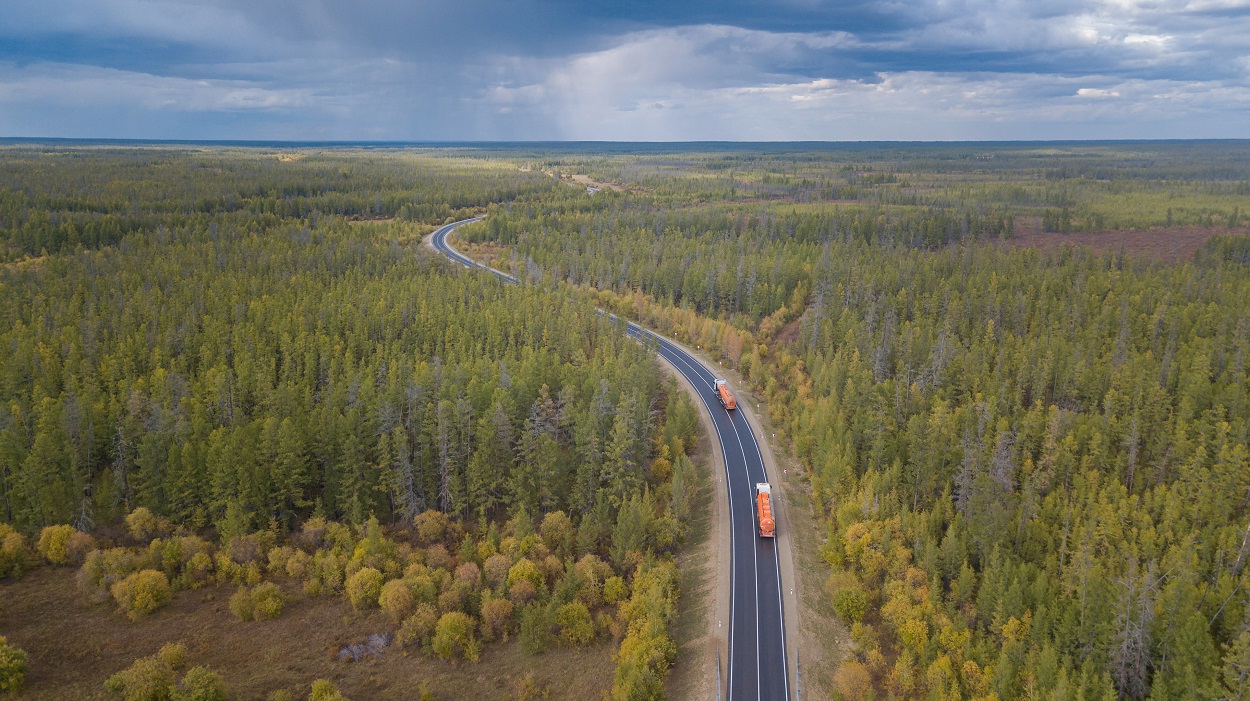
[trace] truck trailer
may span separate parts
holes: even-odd
[[[775,538],[775,522],[771,504],[771,490],[770,483],[756,483],[757,519],[759,527],[759,537]]]
[[[730,410],[736,409],[736,399],[728,387],[726,380],[719,378],[714,378],[713,388],[719,401],[725,409]]]

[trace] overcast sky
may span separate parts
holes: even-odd
[[[731,0],[210,0],[5,0],[0,16],[0,136],[102,137],[172,139],[393,140],[925,140],[1250,137],[1250,0],[781,0],[767,3]]]

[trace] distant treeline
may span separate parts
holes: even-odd
[[[360,218],[395,218],[432,223],[469,215],[472,209],[555,187],[555,182],[540,175],[527,175],[500,164],[457,160],[415,159],[411,154],[384,152],[355,153],[338,151],[303,153],[210,150],[206,152],[158,149],[110,150],[44,150],[17,148],[4,151],[0,161],[0,242],[7,243],[8,258],[115,244],[131,233],[206,226],[265,227],[282,218],[315,218],[318,214]]]

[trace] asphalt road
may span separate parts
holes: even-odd
[[[755,509],[754,484],[766,481],[763,459],[755,436],[745,418],[737,411],[727,411],[721,406],[712,389],[714,374],[677,344],[629,321],[627,331],[630,336],[656,344],[657,352],[674,366],[695,388],[712,416],[725,459],[726,484],[728,488],[731,543],[731,584],[728,657],[725,670],[727,701],[755,699],[772,701],[790,699],[779,558],[777,540],[758,537]],[[432,245],[452,260],[468,267],[486,269],[507,282],[519,282],[513,276],[481,265],[455,251],[446,241],[447,235],[457,227],[481,219],[475,218],[445,225],[432,234]]]

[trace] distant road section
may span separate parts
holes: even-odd
[[[627,322],[627,333],[634,338],[656,344],[658,352],[694,386],[713,420],[724,457],[730,521],[731,579],[726,698],[730,701],[790,699],[780,560],[777,538],[760,538],[756,515],[755,484],[768,481],[760,448],[751,427],[740,411],[723,408],[714,391],[715,374],[679,345],[632,322]],[[483,219],[479,217],[447,224],[430,235],[431,246],[464,267],[484,269],[507,282],[520,282],[514,276],[480,264],[455,250],[447,242],[447,235],[460,226]]]

